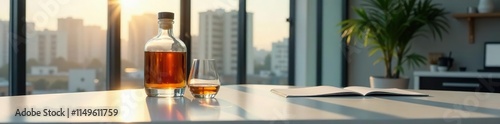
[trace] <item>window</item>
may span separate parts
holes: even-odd
[[[247,0],[247,44],[247,83],[254,83],[275,84],[288,85],[288,73],[281,73],[288,71],[288,59],[281,56],[288,56],[288,50],[289,24],[286,20],[289,16],[289,0]]]
[[[9,37],[8,39],[9,23],[10,1],[8,0],[0,0],[0,92],[2,92],[2,96],[6,95],[9,91],[9,86],[8,77],[9,71],[8,73],[9,67],[8,69],[9,57]]]
[[[105,90],[105,74],[106,48],[107,8],[107,0],[95,0],[77,1],[69,0],[65,1],[45,0],[26,0],[26,7],[27,34],[26,65],[26,75],[27,85],[32,87],[27,88],[27,92],[35,94],[56,93],[88,91],[92,91]],[[80,79],[85,79],[82,83]]]
[[[26,66],[27,94],[36,94],[106,90],[106,80],[105,74],[108,0],[100,0],[74,1],[70,0],[27,0],[26,9],[27,33]],[[280,57],[274,57],[273,55],[287,56],[288,46],[288,24],[285,20],[289,14],[289,0],[266,1],[262,0],[247,0],[247,56],[247,73],[247,82],[236,82],[238,58],[238,24],[239,5],[238,0],[191,0],[191,59],[213,59],[217,61],[216,67],[221,77],[222,84],[253,83],[278,84],[286,84],[286,74],[269,77],[270,73],[287,72],[287,65],[280,66],[281,70],[273,69],[272,62],[288,62],[288,58]],[[180,35],[180,0],[150,0],[146,1],[132,0],[121,0],[121,58],[122,74],[121,85],[123,89],[143,87],[143,53],[144,43],[157,34],[157,13],[161,11],[168,11],[176,13],[174,28],[174,34]],[[0,0],[0,79],[4,79],[5,85],[0,84],[0,90],[7,93],[8,85],[8,37],[10,0]],[[276,45],[278,54],[272,54],[275,43],[284,43]],[[254,82],[253,77],[259,80]]]
[[[122,60],[121,63],[122,68],[121,85],[122,89],[139,88],[143,88],[144,86],[143,82],[144,78],[144,46],[147,41],[157,35],[158,31],[158,24],[157,13],[164,11],[175,13],[174,22],[174,33],[177,38],[180,34],[180,0],[145,0],[147,1],[139,0],[121,0],[122,9],[121,10],[121,55]]]
[[[228,84],[236,84],[237,67],[230,67],[238,63],[230,60],[237,59],[237,50],[231,48],[237,47],[238,43],[229,38],[232,37],[237,36],[238,31],[236,30],[238,25],[230,22],[237,22],[238,18],[238,0],[192,0],[191,5],[191,37],[192,35],[191,53],[192,59],[214,59],[217,61],[216,68],[220,76],[221,84],[225,85]],[[204,47],[209,45],[216,45],[219,47]],[[212,34],[219,34],[222,36],[215,36]],[[218,25],[207,25],[216,23]]]

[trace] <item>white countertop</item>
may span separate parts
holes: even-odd
[[[415,71],[414,74],[415,77],[419,76],[432,77],[465,77],[482,78],[500,78],[500,73],[490,72],[458,72],[454,71],[446,72],[439,72],[421,71]]]
[[[367,123],[374,124],[399,123],[409,124],[458,123],[465,124],[469,123],[496,124],[500,121],[500,94],[467,92],[434,91],[419,90],[415,91],[430,95],[430,97],[408,97],[404,96],[368,97],[308,97],[284,98],[269,92],[273,88],[285,88],[289,86],[257,85],[230,85],[222,86],[218,95],[213,100],[193,99],[188,92],[185,98],[147,98],[143,90],[131,90],[109,91],[39,95],[7,97],[0,97],[0,123],[43,122],[142,122],[197,123],[261,123],[265,124],[276,123],[310,123],[341,124],[345,123],[354,124],[362,124]],[[97,117],[92,116],[86,117],[73,116],[65,117],[24,117],[14,116],[17,109],[24,108],[42,110],[48,108],[57,109],[61,108],[73,110],[78,108],[93,109],[118,109],[119,113],[117,116]]]

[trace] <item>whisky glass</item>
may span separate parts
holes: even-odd
[[[196,98],[214,98],[216,94],[217,94],[220,87],[220,83],[219,76],[216,71],[215,66],[215,61],[212,59],[194,59],[192,65],[189,77],[188,83],[189,91],[190,89],[192,95]]]

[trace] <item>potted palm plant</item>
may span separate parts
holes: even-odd
[[[370,76],[370,85],[374,88],[407,88],[409,80],[401,76],[404,71],[404,65],[412,68],[420,66],[425,63],[426,59],[424,56],[410,52],[411,42],[415,37],[426,37],[428,33],[432,34],[433,38],[437,38],[442,39],[442,34],[448,32],[449,25],[445,16],[448,13],[438,4],[432,3],[432,0],[365,0],[361,8],[354,8],[355,13],[360,17],[343,21],[338,25],[342,25],[342,37],[347,38],[348,44],[352,44],[351,40],[354,38],[362,39],[365,47],[370,46],[369,56],[379,52],[383,55],[375,61],[374,64],[381,62],[385,65],[385,77]]]

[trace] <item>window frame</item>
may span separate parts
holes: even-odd
[[[246,0],[239,0],[238,19],[238,42],[237,47],[238,45],[237,68],[237,73],[236,80],[237,84],[247,84],[247,66],[246,68],[247,62],[247,35],[247,17],[246,4]]]
[[[9,66],[9,95],[13,96],[22,95],[26,95],[26,19],[26,0],[10,0],[9,41],[9,63],[16,63]],[[121,45],[120,37],[121,9],[119,4],[119,0],[108,0],[108,18],[107,22],[108,26],[107,34],[106,59],[106,70],[107,82],[106,86],[108,90],[116,90],[120,89],[121,77],[120,73],[121,59],[120,53]],[[247,49],[246,34],[247,30],[246,13],[246,0],[239,0],[238,21],[238,50],[237,84],[246,84],[246,63]],[[290,0],[290,14],[287,20],[289,24],[288,68],[288,85],[295,85],[295,28],[296,0]],[[181,0],[180,5],[181,10],[180,31],[179,38],[183,40],[186,44],[188,51],[191,51],[191,0]],[[342,44],[342,72],[343,74],[342,85],[347,87],[347,63],[347,55],[348,51],[346,43],[344,41]],[[344,20],[348,18],[348,11],[347,11],[349,3],[347,0],[343,0],[344,4],[343,9],[343,14],[342,19]],[[317,59],[319,60],[317,66],[318,77],[321,77],[321,58],[319,53]],[[188,63],[191,63],[191,52],[187,52]],[[318,16],[318,27],[321,27],[321,16]],[[318,9],[318,15],[322,13],[321,5]],[[321,85],[321,81],[318,81],[317,85]],[[323,34],[318,33],[318,37]],[[318,39],[318,43],[323,39]],[[190,66],[186,67],[189,71]],[[318,50],[321,48],[318,44]],[[321,4],[321,0],[317,3]]]
[[[106,89],[111,90],[119,90],[121,87],[121,31],[121,13],[120,0],[108,0],[108,17],[107,22],[108,28],[107,33],[106,58]]]
[[[26,27],[26,21],[24,17],[26,17],[26,0],[10,0],[10,14],[9,27],[10,27],[8,35],[9,35],[9,73],[9,95],[13,96],[22,95],[26,95],[26,34],[27,36]]]

